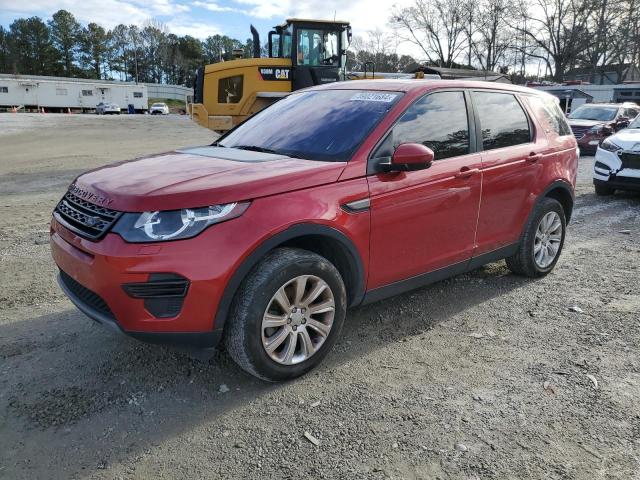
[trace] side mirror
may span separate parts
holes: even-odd
[[[394,152],[390,163],[383,165],[384,170],[388,172],[399,171],[412,171],[425,169],[431,166],[434,159],[434,152],[429,148],[422,144],[414,143],[406,143],[398,146]]]

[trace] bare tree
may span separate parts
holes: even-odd
[[[393,10],[391,23],[397,30],[401,40],[411,43],[420,48],[429,62],[437,64],[441,66],[450,67],[464,51],[466,42],[465,29],[466,25],[465,14],[465,0],[416,0],[411,7]]]
[[[356,70],[364,70],[366,64],[372,61],[376,72],[400,72],[413,71],[419,67],[419,63],[411,55],[404,55],[400,56],[396,53],[398,44],[398,40],[397,36],[390,32],[386,32],[380,29],[368,31],[365,37],[359,36],[354,37],[349,49],[349,54],[351,69]]]
[[[495,71],[504,63],[507,52],[511,49],[515,39],[515,32],[508,27],[507,20],[513,11],[509,8],[509,0],[485,0],[479,5],[476,22],[475,35],[475,40],[470,43],[475,58],[483,70],[491,71]]]
[[[541,59],[545,62],[555,81],[562,81],[566,69],[575,65],[579,54],[584,48],[589,39],[588,27],[591,14],[595,3],[591,0],[530,0],[525,5],[524,0],[519,6],[519,16],[521,21],[511,25],[512,28],[526,36],[530,42],[526,53],[529,57]]]

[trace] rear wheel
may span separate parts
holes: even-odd
[[[562,206],[557,200],[550,198],[544,198],[534,208],[519,244],[517,252],[506,260],[507,265],[512,272],[529,277],[540,277],[546,275],[553,269],[559,258],[564,242],[566,227],[566,217]]]
[[[230,355],[239,366],[249,373],[265,380],[280,381],[294,378],[304,374],[319,364],[334,345],[340,333],[346,313],[346,293],[343,281],[337,269],[325,258],[309,251],[292,248],[280,248],[268,254],[248,275],[237,292],[225,332],[225,345]]]

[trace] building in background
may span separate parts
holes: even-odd
[[[80,111],[93,111],[100,102],[117,104],[123,111],[127,111],[128,105],[132,104],[137,113],[142,113],[148,111],[148,90],[146,85],[129,82],[125,82],[42,76],[0,74],[0,108],[9,109],[16,107],[26,110],[36,110],[44,107],[47,111],[56,111],[65,112],[69,110]]]
[[[555,85],[535,86],[534,88],[545,91],[558,97],[563,111],[569,112],[581,105],[587,103],[613,103],[634,102],[640,105],[640,82],[639,83],[615,85],[595,85],[591,84],[569,85]]]
[[[510,84],[512,83],[507,75],[498,73],[491,71],[476,70],[472,69],[450,68],[430,66],[424,66],[417,69],[427,74],[434,74],[439,75],[440,78],[446,80],[471,80],[486,81]]]
[[[625,83],[640,82],[640,70],[637,66],[630,64],[613,64],[605,67],[585,68],[578,68],[567,71],[564,76],[564,80],[568,82],[577,81],[590,83],[596,85],[612,85]]]

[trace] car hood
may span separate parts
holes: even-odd
[[[330,162],[296,159],[283,155],[278,155],[228,148],[208,146],[172,152],[114,164],[88,172],[78,177],[70,188],[75,194],[87,200],[115,210],[132,212],[176,209],[202,206],[247,200],[312,187],[337,181],[347,163],[341,162]]]
[[[567,118],[568,122],[570,126],[575,126],[592,127],[594,126],[608,123],[609,122],[603,121],[593,120],[577,119],[573,119]]]
[[[640,152],[640,128],[628,128],[622,130],[618,132],[614,135],[609,137],[609,140],[625,150],[637,151]]]

